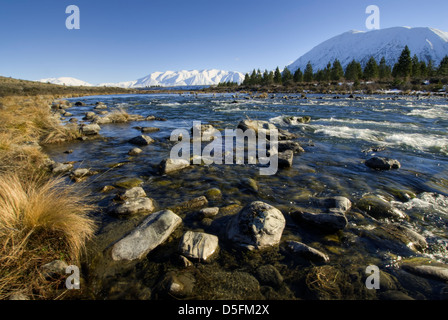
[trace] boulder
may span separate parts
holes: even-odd
[[[173,159],[169,158],[162,161],[159,166],[159,172],[162,174],[167,174],[181,170],[190,166],[190,162],[186,160],[182,159]]]
[[[310,224],[324,231],[333,232],[344,229],[348,223],[347,219],[344,213],[340,212],[330,212],[318,213],[304,212],[300,210],[297,210],[290,213],[294,220]]]
[[[84,135],[97,135],[101,129],[99,125],[97,124],[84,124],[80,126],[80,132]]]
[[[210,141],[214,140],[215,138],[214,134],[220,134],[219,130],[218,130],[211,125],[209,124],[203,124],[199,125],[200,124],[193,126],[193,128],[191,130],[193,135],[193,132],[198,132],[198,130],[201,134],[201,141],[207,142]]]
[[[238,246],[244,247],[250,250],[261,249],[277,245],[279,244],[285,225],[285,219],[281,211],[274,207],[266,203],[259,201],[255,201],[246,206],[236,215],[229,221],[227,228],[227,235],[228,239]]]
[[[165,210],[163,211],[159,211],[150,215],[135,229],[128,235],[113,245],[111,253],[112,259],[116,261],[123,260],[129,260],[129,261],[141,258],[168,239],[172,232],[181,224],[182,220],[179,216],[169,210]]]
[[[143,135],[142,135],[135,137],[131,139],[128,141],[129,143],[141,146],[145,146],[150,144],[154,142],[154,141],[151,137]]]
[[[390,203],[376,196],[372,195],[366,195],[359,200],[356,205],[359,209],[365,212],[369,215],[376,219],[385,219],[387,218],[397,220],[404,219],[408,216],[405,213],[398,209],[393,207]]]
[[[371,158],[365,162],[365,165],[373,169],[378,170],[385,170],[398,169],[402,166],[398,160],[381,157],[374,157],[372,158]]]
[[[288,241],[287,244],[288,249],[295,254],[299,255],[304,258],[313,262],[325,263],[329,262],[330,259],[329,259],[328,255],[303,243],[295,241]]]
[[[294,155],[295,154],[306,152],[305,151],[301,146],[299,142],[293,141],[279,141],[278,144],[278,152],[283,152],[289,150],[293,151]]]
[[[217,207],[209,207],[211,208],[207,208],[201,209],[198,213],[199,217],[202,218],[212,218],[216,216],[219,212],[219,208]]]
[[[83,120],[94,120],[92,119],[96,118],[97,115],[93,112],[89,111],[91,112],[86,112],[84,118],[83,116]]]
[[[210,260],[213,255],[218,251],[218,243],[219,241],[217,236],[201,232],[197,232],[187,231],[181,239],[179,246],[179,253],[190,259],[195,259],[201,261],[206,261]]]
[[[145,197],[147,196],[143,188],[141,187],[134,187],[132,188],[127,190],[122,194],[118,197],[123,200],[128,199],[143,197]]]

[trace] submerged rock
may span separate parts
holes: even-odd
[[[361,198],[356,204],[357,207],[371,216],[377,219],[386,219],[386,218],[398,220],[400,219],[404,219],[408,216],[405,213],[398,209],[393,207],[390,203],[376,196],[372,195],[368,195]]]
[[[190,162],[186,160],[182,159],[173,159],[169,158],[162,161],[159,166],[159,172],[162,174],[167,174],[181,170],[190,166]]]
[[[257,269],[255,275],[258,280],[262,285],[266,285],[270,286],[274,288],[278,288],[282,285],[283,281],[283,278],[279,271],[273,266],[271,265],[263,265]]]
[[[128,235],[113,245],[111,253],[112,259],[116,261],[123,260],[132,260],[139,259],[164,242],[181,223],[182,219],[170,210],[166,210],[162,211],[159,211],[150,215],[133,231]]]
[[[448,266],[446,267],[426,265],[403,264],[403,269],[416,275],[444,282],[448,282]]]
[[[279,141],[278,144],[278,152],[283,152],[289,150],[290,150],[295,154],[301,153],[305,152],[303,148],[301,146],[299,142],[293,141]]]
[[[373,157],[365,162],[365,165],[373,169],[380,170],[385,170],[398,169],[402,166],[398,160],[381,157]]]
[[[336,212],[316,213],[306,212],[299,210],[295,210],[290,213],[291,217],[297,221],[302,222],[308,223],[316,227],[325,231],[331,232],[335,232],[339,230],[343,230],[347,226],[348,222],[346,217],[344,213],[335,211]]]
[[[135,156],[143,152],[142,151],[140,148],[134,148],[132,149],[128,152],[128,155]]]
[[[286,150],[286,151],[278,153],[278,167],[281,168],[288,168],[292,167],[294,155],[292,150]]]
[[[145,146],[150,144],[154,142],[154,140],[150,137],[145,135],[141,135],[136,137],[135,137],[128,141],[129,143],[141,146]]]
[[[328,255],[303,243],[295,241],[288,241],[287,244],[288,249],[295,254],[297,254],[303,257],[304,258],[314,262],[324,263],[329,262],[330,259],[329,259]]]
[[[179,252],[186,257],[191,259],[195,259],[201,261],[206,261],[210,260],[213,255],[217,252],[218,248],[218,243],[219,241],[217,236],[201,232],[197,232],[187,231],[183,236],[179,244]]]
[[[143,127],[139,130],[143,133],[151,133],[160,131],[160,128],[154,127]]]
[[[262,249],[268,247],[274,246],[279,244],[285,225],[285,219],[281,211],[274,207],[266,203],[259,201],[255,201],[245,207],[235,216],[231,219],[227,227],[227,235],[228,239],[238,246],[241,246],[251,250],[256,249]]]
[[[152,199],[145,197],[139,197],[137,198],[132,198],[128,199],[123,203],[115,205],[110,209],[110,213],[118,215],[133,215],[143,213],[150,213],[154,211],[155,207]]]
[[[54,163],[52,166],[52,173],[55,174],[60,174],[65,173],[73,169],[73,164],[69,163]]]

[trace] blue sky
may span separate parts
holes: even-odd
[[[159,0],[111,0],[107,1],[47,0],[0,0],[0,75],[32,80],[51,77],[70,76],[92,83],[134,80],[156,71],[204,69],[218,69],[247,72],[255,68],[272,70],[277,66],[282,68],[323,41],[344,32],[354,29],[366,31],[365,22],[368,16],[365,12],[368,5],[376,5],[380,8],[381,28],[399,26],[422,27],[434,27],[448,32],[448,0],[413,1],[366,0],[328,1],[283,0],[228,0],[224,1],[208,0]],[[80,10],[80,30],[68,30],[64,24],[68,16],[65,12],[67,5],[77,5]]]

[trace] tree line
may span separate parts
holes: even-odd
[[[378,63],[374,57],[371,57],[363,68],[360,62],[353,60],[346,66],[345,71],[338,59],[334,60],[333,63],[329,62],[325,68],[314,71],[310,61],[302,72],[300,68],[292,73],[287,67],[281,72],[278,67],[273,71],[266,70],[262,72],[258,69],[246,74],[242,85],[246,86],[261,85],[259,86],[280,85],[290,85],[296,83],[327,82],[334,81],[353,81],[355,84],[361,81],[386,81],[397,80],[402,81],[421,80],[429,78],[445,79],[448,78],[448,55],[443,58],[439,66],[434,66],[432,61],[427,62],[419,60],[416,54],[413,57],[407,45],[403,50],[396,64],[392,66],[388,66],[384,57]],[[236,84],[223,84],[223,86],[229,86]]]

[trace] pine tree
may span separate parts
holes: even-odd
[[[305,69],[304,76],[304,82],[312,82],[313,80],[313,70],[312,66],[310,62],[308,62]]]
[[[435,72],[434,67],[432,60],[429,60],[428,64],[427,65],[427,70],[426,74],[427,72],[427,77],[433,77]]]
[[[362,68],[359,62],[354,61],[356,60],[351,60],[353,61],[349,63],[346,68],[345,77],[346,80],[355,81],[360,79],[363,77],[363,73]]]
[[[274,78],[272,71],[270,72],[267,71],[269,70],[265,70],[263,74],[262,81],[262,85],[268,85],[268,86],[273,84],[274,80],[273,78]]]
[[[329,61],[326,67],[323,71],[323,80],[328,82],[331,81],[331,72],[332,66],[330,62]]]
[[[247,74],[246,72],[245,77],[242,84],[245,86],[251,85],[250,84],[250,76],[248,72]]]
[[[280,71],[278,67],[277,67],[274,73],[274,83],[279,84],[283,83],[282,82],[282,76]]]
[[[293,76],[293,78],[294,82],[299,83],[303,81],[303,74],[300,68],[298,68],[295,72]]]
[[[386,57],[382,57],[382,58],[379,65],[379,76],[380,80],[386,80],[390,78],[391,76],[391,67],[387,65],[385,58]]]
[[[440,77],[448,77],[448,55],[442,59],[442,60],[437,71],[437,75]]]
[[[427,77],[428,74],[427,67],[426,63],[424,61],[420,61],[420,68],[419,66],[420,72],[420,76],[423,78]]]
[[[331,78],[333,81],[337,81],[341,80],[344,76],[344,71],[341,64],[337,58],[333,63],[331,71]]]
[[[379,78],[379,67],[374,57],[372,56],[368,61],[364,69],[363,75],[365,80],[374,80],[378,78]]]
[[[421,76],[420,62],[416,54],[415,54],[412,59],[412,72],[411,74],[413,79],[419,79]]]
[[[293,76],[288,68],[286,68],[283,70],[282,77],[282,81],[283,85],[287,85],[291,83],[293,79]]]
[[[392,73],[392,75],[396,78],[401,78],[406,79],[410,77],[412,72],[412,64],[411,53],[407,45],[405,47],[400,56],[398,61],[394,66]]]

